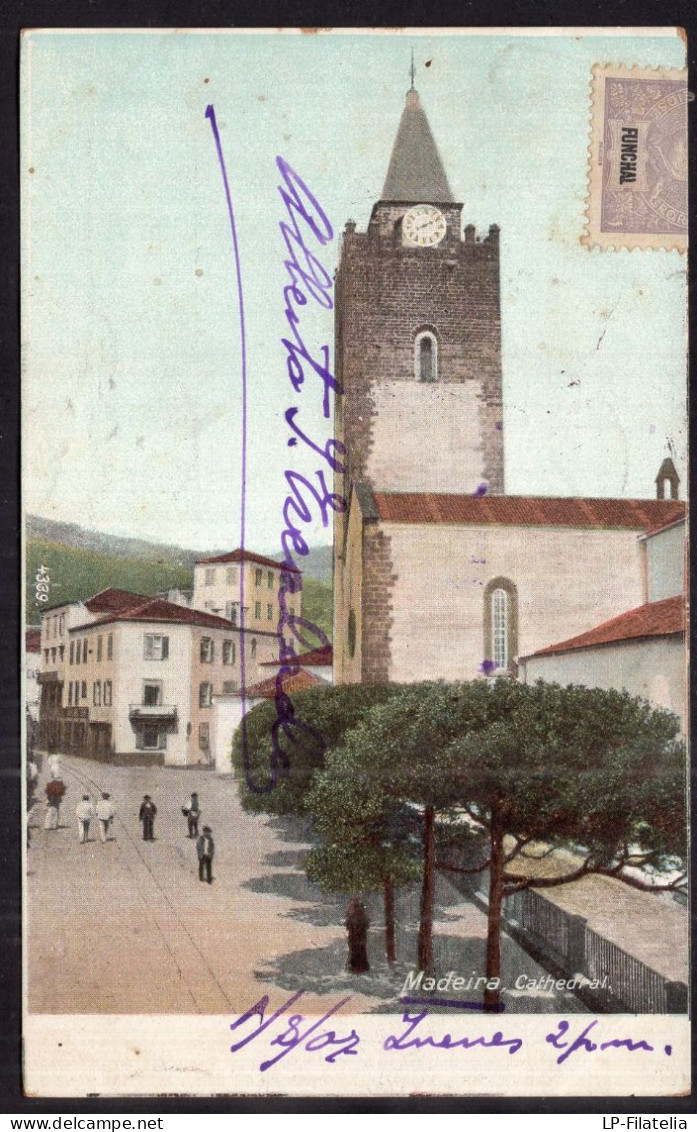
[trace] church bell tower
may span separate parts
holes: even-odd
[[[336,490],[347,499],[347,511],[334,517],[334,676],[335,683],[374,683],[389,679],[392,669],[393,587],[405,567],[396,562],[391,536],[379,520],[381,494],[410,494],[412,507],[429,518],[433,494],[476,495],[504,492],[500,305],[499,300],[499,228],[494,225],[480,238],[455,199],[412,77],[380,199],[374,204],[366,232],[359,232],[352,221],[346,225],[336,281],[335,371],[344,393],[336,398],[335,436],[345,444],[344,473],[336,476]]]
[[[344,397],[337,398],[336,434],[347,445],[348,465],[342,487],[348,499],[353,485],[363,485],[373,492],[503,493],[504,487],[500,310],[499,299],[499,228],[494,225],[480,238],[471,222],[462,227],[463,204],[456,202],[412,77],[380,199],[373,206],[367,231],[359,232],[351,221],[346,226],[336,285],[336,366]]]

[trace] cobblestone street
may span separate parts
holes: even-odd
[[[351,977],[346,971],[345,897],[326,896],[305,878],[301,860],[307,844],[297,821],[247,814],[241,809],[234,780],[196,769],[120,767],[63,757],[62,773],[67,788],[58,831],[43,830],[45,764],[30,821],[31,840],[28,855],[28,998],[30,1013],[217,1014],[243,1011],[267,993],[272,1006],[281,1004],[296,988],[307,990],[306,1010],[326,1009],[326,996],[352,992],[355,1011],[395,1011],[407,972],[415,967],[419,891],[402,892],[397,901],[397,962],[390,970],[384,960],[381,903],[377,896],[368,901],[370,973]],[[434,935],[435,972],[454,970],[463,977],[483,974],[486,920],[482,912],[439,878]],[[212,886],[198,881],[195,841],[189,840],[181,807],[194,789],[199,792],[203,823],[211,825],[216,847]],[[107,844],[101,844],[93,822],[89,843],[79,845],[75,807],[84,792],[96,800],[101,790],[109,790],[117,813]],[[585,1011],[570,992],[528,995],[503,993],[506,1010],[520,1012]],[[502,986],[507,989],[522,972],[534,979],[545,973],[510,937],[502,937]],[[143,842],[137,811],[144,793],[150,793],[158,808],[154,842]],[[482,996],[469,990],[464,997],[479,1001]]]

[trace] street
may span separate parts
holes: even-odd
[[[305,1011],[325,1011],[328,995],[353,994],[353,1011],[397,1011],[407,972],[415,969],[419,902],[418,888],[399,893],[397,900],[397,963],[389,968],[384,958],[381,901],[377,895],[366,901],[371,924],[368,947],[371,971],[363,976],[347,974],[346,895],[326,895],[306,878],[301,863],[307,843],[298,820],[246,814],[240,806],[234,780],[200,769],[125,767],[61,757],[62,776],[67,788],[57,831],[43,829],[46,759],[31,816],[27,876],[28,938],[28,1001],[30,1013],[89,1014],[220,1014],[241,1012],[266,995],[275,1007],[297,989],[306,990]],[[434,970],[439,977],[453,970],[465,979],[483,974],[486,916],[439,876],[434,927]],[[535,980],[547,973],[505,934],[502,938],[502,997],[507,1012],[585,1012],[571,992],[508,993],[521,973]],[[210,824],[216,847],[212,885],[199,882],[195,841],[189,839],[181,808],[193,790],[198,792],[202,813],[199,829]],[[79,844],[75,807],[85,792],[96,802],[102,790],[110,791],[116,814],[107,843],[101,845],[96,821],[91,824],[89,843]],[[155,841],[143,841],[137,811],[145,792],[156,802]],[[463,998],[481,1002],[482,995],[469,988]]]

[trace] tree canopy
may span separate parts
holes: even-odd
[[[347,854],[353,838],[359,840],[372,821],[408,802],[420,808],[423,824],[423,864],[418,965],[430,964],[436,844],[435,817],[458,811],[488,835],[490,888],[487,977],[498,977],[501,904],[505,896],[526,887],[548,887],[600,872],[639,887],[645,884],[631,866],[659,865],[685,852],[685,762],[677,718],[623,692],[499,680],[450,685],[435,683],[408,686],[368,711],[356,727],[346,732],[341,748],[329,761],[313,792],[311,809],[320,816],[319,828],[333,854]],[[571,843],[583,848],[578,867],[565,876],[543,878],[525,873],[523,850],[533,840],[554,847]],[[332,785],[328,776],[336,765],[341,785]],[[327,794],[333,806],[321,813]]]
[[[495,982],[499,974],[501,907],[506,896],[526,888],[559,885],[596,872],[642,888],[679,887],[681,878],[659,884],[641,875],[641,866],[663,867],[686,852],[686,765],[676,717],[624,692],[543,683],[527,686],[508,679],[451,684],[438,682],[404,685],[321,687],[298,695],[280,727],[287,772],[269,794],[255,794],[244,781],[239,731],[233,748],[243,804],[248,809],[279,813],[290,811],[309,815],[323,844],[309,852],[307,873],[327,888],[353,893],[384,888],[387,925],[394,886],[410,881],[419,863],[422,877],[418,962],[424,968],[430,965],[436,858],[436,826],[449,817],[465,838],[476,828],[488,839],[489,905],[486,975]],[[247,718],[247,745],[251,770],[261,778],[269,774],[276,706],[272,701],[255,708]],[[567,874],[543,877],[526,872],[526,845],[543,842],[549,852],[562,845],[573,847],[579,864]],[[496,1009],[497,993],[487,991],[487,1004]],[[414,821],[420,823],[421,845],[414,835]]]
[[[241,803],[246,810],[279,814],[288,813],[305,814],[308,793],[314,774],[323,768],[327,752],[339,745],[345,733],[355,727],[371,707],[385,702],[400,691],[400,685],[355,685],[333,686],[327,685],[294,694],[291,701],[284,699],[281,723],[276,702],[272,699],[259,704],[250,710],[235,735],[233,745],[233,766],[239,782]],[[257,792],[250,787],[247,774],[255,785],[269,783],[274,750],[272,731],[275,725],[278,744],[283,752],[287,766],[278,776],[275,786],[266,792]],[[248,767],[245,771],[243,741],[246,746]]]

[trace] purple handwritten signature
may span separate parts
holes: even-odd
[[[285,678],[298,673],[296,642],[304,649],[329,646],[327,635],[313,623],[290,612],[286,597],[299,591],[302,584],[295,556],[306,556],[310,551],[302,530],[318,516],[327,528],[334,512],[346,511],[346,500],[326,483],[327,472],[343,474],[344,445],[334,438],[316,441],[298,420],[300,409],[296,404],[285,411],[285,420],[292,434],[287,443],[292,450],[300,443],[320,457],[324,464],[314,473],[316,483],[292,468],[284,472],[288,493],[283,505],[283,529],[280,540],[283,551],[277,632],[280,664],[276,677],[275,716],[271,729],[271,748],[268,779],[262,783],[254,781],[249,757],[246,717],[246,675],[244,570],[240,570],[240,648],[242,718],[240,728],[241,750],[246,779],[251,791],[264,794],[273,789],[281,776],[289,774],[291,759],[282,744],[283,737],[295,743],[297,732],[306,732],[323,750],[325,742],[315,729],[296,717],[290,696],[284,691]],[[324,248],[333,238],[333,228],[319,201],[304,181],[280,155],[275,162],[282,181],[278,189],[287,214],[279,225],[287,258],[283,261],[289,280],[282,291],[289,336],[280,339],[286,353],[287,374],[295,394],[301,395],[308,376],[321,382],[323,417],[330,419],[334,396],[341,396],[341,389],[331,369],[329,344],[325,344],[313,352],[303,338],[300,312],[311,302],[328,311],[333,310],[332,278],[312,247]],[[237,291],[237,312],[240,331],[241,409],[241,447],[240,550],[244,559],[246,539],[247,447],[247,401],[248,367],[244,293],[233,200],[214,107],[209,104],[205,114],[210,123],[222,177],[231,232]]]
[[[266,1072],[292,1052],[321,1053],[324,1061],[332,1065],[342,1056],[358,1056],[362,1039],[353,1025],[341,1024],[337,1015],[351,1000],[351,994],[339,1000],[320,1018],[307,1017],[299,1012],[291,1012],[306,992],[299,989],[280,1007],[269,1014],[269,997],[264,995],[229,1026],[238,1038],[229,1049],[234,1055],[256,1041],[269,1052],[259,1064],[260,1072]],[[524,1046],[524,1039],[497,1029],[490,1033],[477,1033],[475,1029],[453,1034],[445,1030],[443,1019],[424,1009],[414,1013],[404,1009],[399,1022],[387,1021],[390,1032],[380,1041],[384,1051],[394,1053],[425,1048],[440,1050],[490,1049],[514,1055]],[[567,1020],[554,1021],[544,1040],[560,1055],[554,1059],[559,1066],[576,1053],[594,1054],[623,1049],[631,1053],[654,1053],[654,1047],[646,1040],[629,1036],[601,1038],[598,1019],[594,1019],[575,1031]],[[664,1054],[671,1057],[672,1047],[668,1045],[663,1047]],[[401,998],[402,1005],[416,1001]],[[428,1005],[438,1008],[439,1003],[435,1001]]]

